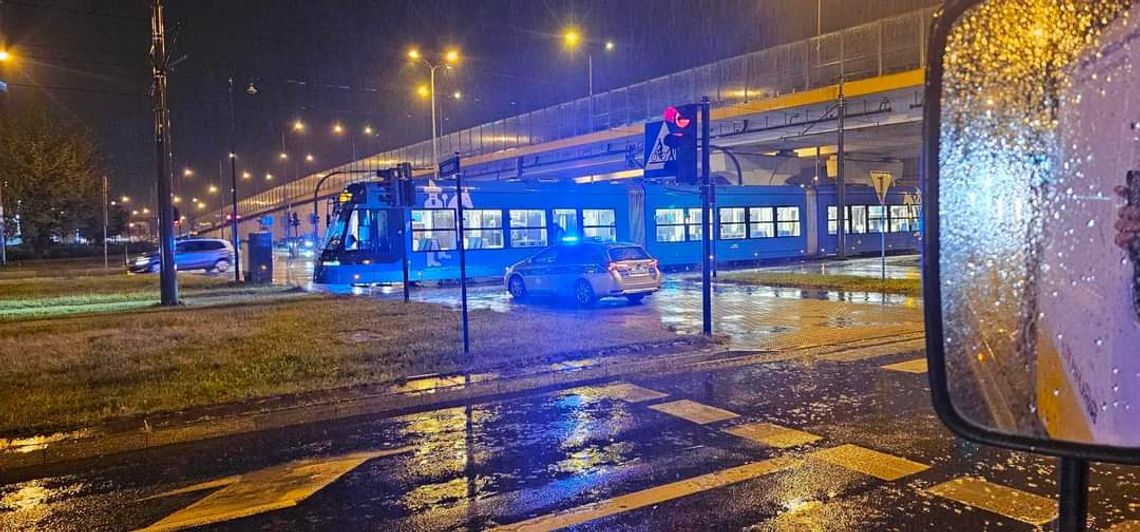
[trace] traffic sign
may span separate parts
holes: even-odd
[[[450,157],[439,163],[439,175],[442,177],[451,177],[460,173],[460,158],[458,154],[454,155],[455,156]]]
[[[870,171],[870,179],[881,205],[886,205],[886,194],[893,181],[893,175],[891,172],[879,171]]]
[[[695,183],[697,179],[696,163],[697,123],[698,105],[691,104],[680,106],[670,106],[663,111],[663,121],[649,122],[645,123],[645,151],[644,156],[645,166],[644,177],[675,177],[679,183]]]

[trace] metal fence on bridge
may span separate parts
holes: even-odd
[[[737,105],[809,89],[925,67],[926,59],[926,37],[936,8],[926,8],[804,40],[746,54],[594,95],[592,107],[587,97],[439,136],[439,154],[459,152],[466,157],[539,144],[656,119],[665,107],[710,96],[715,107]],[[322,175],[335,170],[387,167],[406,160],[419,168],[433,165],[430,139],[291,181],[240,201],[238,211],[244,219],[311,200],[314,187]],[[354,179],[350,174],[328,180],[326,192],[338,190]],[[220,226],[227,208],[201,219],[215,227]]]

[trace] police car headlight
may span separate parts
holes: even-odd
[[[140,266],[147,265],[150,261],[150,259],[146,257],[138,257],[134,262],[134,264]]]

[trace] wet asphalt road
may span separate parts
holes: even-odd
[[[916,358],[906,353],[846,362],[799,360],[629,380],[633,384],[668,396],[635,403],[609,395],[604,384],[384,419],[360,418],[185,445],[40,470],[0,488],[0,529],[119,530],[147,527],[202,499],[218,488],[143,500],[169,491],[295,461],[410,445],[412,452],[367,460],[295,506],[210,525],[215,529],[414,530],[484,529],[552,514],[690,478],[782,456],[810,456],[818,450],[853,444],[930,468],[887,481],[846,466],[810,458],[789,468],[726,486],[687,492],[680,497],[580,523],[581,530],[946,530],[1032,530],[1033,525],[928,493],[929,488],[967,475],[1047,497],[1055,488],[1052,460],[982,447],[954,439],[942,428],[928,405],[924,374],[885,370],[882,365]],[[1140,509],[1133,508],[1137,479],[1133,468],[1094,466],[1092,515],[1098,527],[1140,517]],[[768,422],[810,433],[821,439],[797,447],[777,449],[730,434],[725,430],[754,422]],[[738,417],[702,425],[649,407],[684,398],[735,413]]]
[[[0,530],[130,530],[194,517],[218,530],[474,530],[529,523],[539,528],[559,524],[586,530],[1034,530],[1052,510],[1050,498],[1056,489],[1054,460],[979,446],[953,438],[930,409],[925,373],[913,363],[902,372],[882,367],[915,361],[922,353],[868,354],[844,358],[804,357],[775,362],[759,359],[745,365],[721,369],[677,368],[668,375],[645,376],[389,418],[363,417],[206,441],[0,475]],[[888,324],[918,323],[920,311],[905,299],[879,302],[844,295],[720,287],[717,328],[744,347],[790,331],[818,338],[844,331],[855,334]],[[1136,468],[1095,465],[1092,474],[1091,524],[1100,529],[1140,518]],[[591,311],[603,319],[658,319],[686,328],[693,323],[691,283],[679,278],[644,306],[605,305]],[[506,311],[565,312],[556,305],[517,306],[491,287],[476,289],[475,304]],[[418,291],[419,298],[448,302],[453,298],[447,289]],[[353,454],[406,447],[408,452],[387,456]],[[972,494],[945,490],[964,481],[977,487]],[[686,411],[671,403],[691,400]],[[760,433],[743,431],[764,422]],[[267,494],[277,501],[258,501]]]

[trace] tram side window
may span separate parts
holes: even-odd
[[[890,232],[907,232],[917,230],[917,223],[913,220],[910,206],[906,205],[889,205],[890,225]]]
[[[849,207],[849,221],[847,225],[847,233],[862,234],[867,233],[868,224],[867,213],[867,206],[863,205],[853,205]]]
[[[614,209],[583,209],[583,236],[586,238],[595,238],[604,241],[616,241],[617,237],[616,226],[616,215]]]
[[[746,238],[746,210],[743,208],[722,208],[719,210],[720,228],[720,236],[721,240],[740,239]]]
[[[687,218],[686,222],[688,229],[687,228],[689,241],[700,241],[702,238],[702,208],[689,208],[687,211]]]
[[[838,232],[838,218],[837,213],[838,211],[837,206],[828,206],[827,211],[827,231],[829,235],[836,235]],[[846,227],[850,227],[850,210],[847,208]]]
[[[800,208],[792,205],[787,207],[780,207],[776,208],[777,229],[777,235],[780,237],[797,237],[801,235],[800,212]]]
[[[656,242],[681,242],[685,241],[686,227],[684,217],[684,209],[656,209],[655,214],[656,236]]]
[[[504,247],[502,211],[498,210],[472,210],[464,209],[464,241],[465,249],[500,249]]]
[[[548,244],[547,237],[546,212],[543,210],[528,209],[524,210],[509,210],[511,246],[520,248],[533,247],[543,247]]]
[[[867,207],[868,209],[868,228],[870,233],[877,233],[886,231],[887,227],[887,220],[885,207],[880,205],[872,205]]]
[[[344,239],[344,251],[372,250],[372,230],[374,211],[365,209],[355,209],[351,213]]]
[[[556,241],[560,241],[567,236],[575,236],[579,235],[577,213],[576,209],[553,209],[553,218],[556,234]]]
[[[412,230],[412,251],[446,251],[456,249],[456,236],[455,211],[450,209],[411,210]]]
[[[751,207],[749,210],[749,238],[766,238],[775,237],[776,233],[774,213],[772,207]]]

